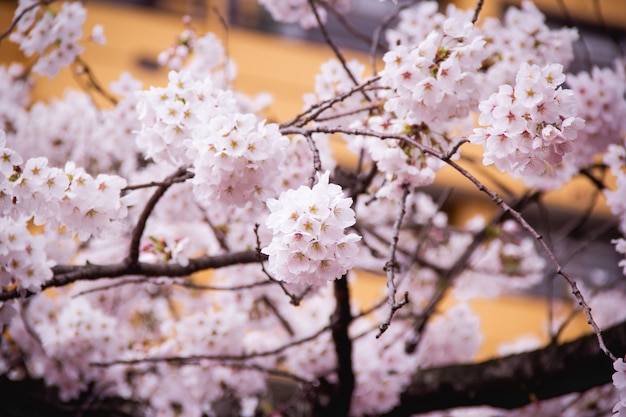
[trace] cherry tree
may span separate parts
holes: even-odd
[[[327,18],[350,9],[350,0],[259,0],[275,19],[322,32],[330,54],[291,120],[272,121],[262,117],[271,100],[268,95],[250,96],[231,87],[237,70],[217,35],[195,31],[189,20],[175,45],[164,45],[158,62],[171,70],[161,86],[145,87],[127,71],[108,87],[91,80],[87,89],[68,89],[63,96],[35,102],[30,94],[39,77],[54,78],[64,66],[88,78],[97,73],[81,55],[88,41],[106,46],[106,27],[83,28],[86,12],[81,2],[20,0],[10,26],[0,36],[0,41],[17,43],[27,61],[0,66],[0,364],[3,410],[10,410],[24,398],[37,399],[42,409],[74,415],[172,416],[261,415],[597,416],[626,413],[626,287],[626,239],[617,237],[611,242],[621,259],[610,285],[591,285],[583,272],[568,268],[566,261],[587,247],[562,255],[556,236],[546,235],[530,209],[549,210],[543,199],[579,176],[596,188],[595,200],[604,197],[614,217],[607,226],[595,227],[581,239],[586,244],[605,231],[626,234],[626,72],[623,58],[608,67],[568,73],[579,34],[575,28],[552,29],[532,2],[509,8],[502,19],[481,17],[482,0],[470,11],[425,1],[399,2],[372,34],[357,33],[347,20],[339,19],[372,50],[371,62],[348,61],[327,31]],[[484,339],[480,318],[470,301],[525,291],[557,281],[565,284],[569,299],[587,319],[590,334],[566,343],[560,338],[573,316],[548,315],[545,325],[549,343],[526,337],[500,347],[501,356],[482,362],[474,361]],[[444,166],[489,198],[496,214],[460,225],[450,222],[444,206],[449,193],[432,194],[432,186]],[[379,273],[385,288],[374,305],[360,305],[351,293],[361,272]],[[476,174],[488,166],[525,184],[522,193],[486,184]],[[336,141],[359,162],[353,168],[339,162],[330,144]],[[463,152],[469,145],[482,147],[482,160],[469,165]],[[590,217],[585,209],[564,237],[584,229]],[[458,302],[443,310],[441,300],[450,295]]]

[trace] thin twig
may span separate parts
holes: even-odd
[[[389,310],[387,317],[379,326],[379,331],[375,338],[380,338],[385,331],[387,330],[396,311],[401,308],[409,302],[408,295],[405,291],[403,300],[397,301],[396,298],[397,288],[395,280],[395,272],[397,268],[396,256],[396,252],[398,244],[401,225],[406,212],[406,202],[410,192],[409,186],[405,184],[402,188],[403,192],[399,203],[400,207],[400,211],[395,221],[393,228],[393,233],[389,253],[389,259],[384,268],[386,272]]]
[[[318,11],[315,4],[315,0],[309,0],[309,4],[311,9],[314,14],[319,28],[324,38],[326,43],[330,46],[336,56],[342,65],[348,76],[354,84],[356,86],[360,85],[356,78],[352,72],[349,68],[346,60],[342,53],[333,40],[322,21]],[[371,101],[367,94],[363,91],[361,91],[366,100]]]
[[[478,21],[479,15],[481,11],[483,6],[484,0],[478,0],[475,8],[473,17],[471,22],[474,24]]]
[[[323,7],[331,13],[337,20],[354,38],[359,40],[370,46],[372,42],[371,38],[365,34],[361,32],[350,22],[346,18],[343,14],[339,12],[331,5],[326,2],[322,2]],[[381,49],[385,46],[379,43],[378,47]]]
[[[192,364],[208,360],[223,361],[244,361],[252,359],[278,355],[293,347],[301,345],[317,338],[324,333],[330,330],[332,326],[328,325],[319,329],[308,336],[297,339],[273,349],[251,353],[245,353],[238,355],[205,355],[173,356],[148,357],[133,359],[123,359],[110,361],[92,362],[91,366],[106,367],[117,365],[134,365],[148,363]]]
[[[133,264],[137,263],[139,256],[139,251],[140,241],[146,226],[147,221],[157,204],[166,192],[174,183],[179,182],[183,179],[188,179],[193,177],[192,173],[188,171],[188,167],[181,167],[173,174],[164,180],[162,185],[158,186],[157,189],[148,201],[138,219],[132,234],[131,243],[130,241],[128,256],[126,260],[129,264]]]
[[[380,40],[383,33],[395,20],[403,10],[408,9],[423,0],[414,0],[408,3],[400,5],[394,10],[394,12],[385,17],[379,25],[374,30],[369,53],[370,59],[371,70],[373,74],[378,73],[376,62],[377,55],[381,44]]]
[[[582,45],[583,59],[588,67],[591,68],[593,64],[591,57],[591,55],[586,42],[585,43],[585,38],[582,32],[583,31],[579,31],[580,39]],[[565,18],[570,25],[575,26],[576,23],[569,11],[569,10],[564,0],[556,0],[559,7]]]
[[[223,286],[196,284],[192,282],[172,280],[166,283],[161,280],[168,277],[159,277],[158,281],[150,277],[142,277],[118,281],[105,285],[88,289],[72,295],[73,298],[96,292],[112,289],[127,285],[139,284],[164,285],[179,286],[191,290],[214,291],[227,292],[240,291],[263,286],[272,285],[272,281],[260,281],[247,284],[232,286]],[[180,277],[172,277],[176,279]]]
[[[269,308],[279,321],[283,327],[291,337],[295,336],[295,332],[290,324],[283,316],[278,310],[272,301],[265,295],[261,297],[261,301]]]
[[[260,264],[262,271],[268,278],[272,282],[279,285],[285,294],[290,298],[290,303],[295,306],[298,306],[302,300],[311,289],[310,285],[299,295],[294,294],[289,291],[283,281],[278,280],[272,276],[266,268],[263,262],[260,262]],[[257,246],[256,251],[260,256],[264,256],[261,251],[261,244],[259,234],[258,232],[260,224],[256,224],[254,230],[256,238],[256,242]]]
[[[312,134],[306,134],[305,137],[313,156],[313,170],[311,175],[309,178],[309,186],[312,188],[315,182],[316,173],[322,171],[321,161],[319,151],[315,142],[312,137]]]
[[[108,101],[114,106],[117,105],[118,101],[116,97],[115,97],[105,89],[97,79],[95,75],[87,63],[79,56],[76,56],[74,63],[79,67],[74,71],[73,71],[76,76],[85,75],[87,79],[87,84],[86,88],[92,88],[104,98]]]
[[[41,6],[46,6],[51,4],[57,0],[40,0],[25,8],[19,15],[14,18],[8,28],[4,32],[0,34],[0,43],[8,36],[19,22],[24,16],[25,14],[34,9]]]
[[[379,80],[380,76],[376,76],[367,80],[364,82],[339,95],[312,105],[296,116],[290,121],[279,125],[282,127],[286,127],[294,125],[299,126],[304,126],[312,121],[318,121],[318,116],[325,111],[331,108],[336,104],[343,101],[355,93],[366,89]]]

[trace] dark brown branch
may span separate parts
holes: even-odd
[[[349,68],[346,60],[342,53],[335,43],[330,35],[321,19],[314,0],[309,0],[309,4],[317,22],[319,28],[324,38],[325,42],[329,45],[333,52],[340,62],[346,73],[355,86],[359,86],[359,83],[352,72]],[[363,95],[367,101],[371,101],[371,100],[365,91],[361,91]]]
[[[136,263],[139,257],[139,251],[140,241],[146,226],[147,221],[159,201],[165,193],[174,183],[178,182],[182,179],[192,178],[193,174],[189,172],[187,167],[182,167],[163,181],[163,185],[159,185],[154,193],[148,201],[142,212],[132,233],[127,262],[131,264]]]
[[[283,353],[290,348],[304,344],[317,338],[329,330],[331,326],[324,326],[308,336],[293,340],[280,346],[269,350],[249,353],[245,353],[238,355],[203,355],[147,357],[134,359],[122,360],[118,360],[107,362],[93,362],[89,365],[99,367],[108,367],[116,365],[136,365],[148,363],[166,363],[178,365],[195,364],[205,361],[210,360],[222,362],[229,361],[244,361],[257,358],[275,356]]]
[[[114,106],[118,104],[117,98],[115,97],[103,87],[96,77],[93,71],[85,61],[79,56],[77,56],[74,62],[76,66],[73,72],[76,77],[77,82],[81,82],[80,76],[83,75],[86,77],[86,86],[84,87],[87,92],[89,88],[92,88],[106,100]]]
[[[25,14],[34,9],[41,6],[46,6],[56,1],[57,0],[40,0],[40,1],[31,5],[27,7],[17,16],[13,20],[9,26],[4,32],[0,33],[0,43],[10,34],[19,22],[24,16]]]
[[[592,334],[562,345],[551,345],[543,349],[496,359],[476,364],[456,365],[421,370],[416,373],[406,391],[402,394],[400,404],[387,415],[396,417],[407,416],[412,414],[458,407],[484,405],[508,409],[518,408],[537,400],[549,399],[574,392],[583,392],[594,387],[610,383],[613,373],[612,362],[599,347],[595,335]],[[604,338],[610,349],[621,354],[626,353],[626,321],[605,331]]]
[[[411,190],[407,184],[402,185],[403,193],[399,203],[401,208],[399,213],[394,223],[393,230],[393,235],[391,241],[389,253],[389,258],[384,268],[386,272],[389,310],[387,317],[379,326],[379,332],[375,338],[379,338],[387,330],[396,311],[401,308],[409,302],[408,297],[408,292],[405,292],[403,299],[399,301],[396,300],[397,288],[395,280],[395,273],[397,268],[396,255],[398,244],[401,225],[406,212],[406,202]]]
[[[80,280],[95,280],[103,278],[116,278],[128,275],[154,277],[184,277],[203,270],[221,268],[229,266],[260,262],[266,259],[266,256],[252,250],[209,256],[209,255],[189,260],[188,265],[184,266],[177,264],[158,264],[138,262],[134,263],[126,261],[114,264],[100,265],[95,264],[77,265],[61,265],[53,267],[54,277],[42,285],[42,290],[51,287],[61,287]],[[20,289],[0,293],[0,301],[4,301],[19,298],[21,294]],[[35,293],[27,292],[26,296],[31,296]]]
[[[475,24],[478,20],[479,16],[483,6],[484,0],[478,0],[475,8],[472,20],[472,23]]]
[[[336,306],[334,314],[332,318],[332,337],[337,357],[337,368],[338,383],[337,388],[327,408],[319,415],[328,415],[347,416],[349,412],[352,394],[355,387],[355,376],[353,371],[352,352],[352,341],[348,333],[349,326],[352,320],[350,305],[350,295],[346,274],[342,278],[334,281],[334,291],[336,302]]]

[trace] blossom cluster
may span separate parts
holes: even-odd
[[[26,56],[38,55],[38,59],[33,67],[33,71],[51,78],[55,77],[61,68],[70,64],[85,50],[78,42],[82,37],[82,26],[86,18],[86,11],[80,2],[65,2],[59,11],[55,11],[46,6],[39,5],[37,0],[20,0],[18,7],[15,12],[15,18],[21,16],[16,26],[16,30],[10,35],[10,39],[18,44]],[[103,40],[102,36],[97,36],[96,39]]]
[[[483,164],[488,165],[493,164],[500,170],[523,180],[527,185],[545,189],[550,189],[560,185],[571,176],[570,172],[564,174],[559,168],[565,154],[571,151],[579,129],[584,125],[584,121],[576,116],[576,102],[573,91],[559,87],[565,80],[561,64],[552,64],[542,67],[523,63],[518,71],[515,86],[505,84],[500,86],[498,91],[479,104],[480,113],[479,122],[483,127],[475,128],[469,139],[472,143],[483,145],[484,149]]]
[[[395,46],[383,57],[386,66],[380,73],[382,85],[391,88],[394,93],[385,102],[385,110],[393,113],[408,124],[417,125],[424,123],[432,127],[446,125],[452,120],[464,118],[477,105],[482,89],[478,72],[487,56],[484,39],[478,35],[471,23],[450,17],[443,22],[441,29],[432,31],[417,45],[408,45],[402,44]]]
[[[613,68],[608,67],[604,68],[593,67],[590,72],[581,72],[575,75],[567,74],[567,85],[574,93],[577,105],[577,116],[585,120],[585,126],[579,131],[573,151],[567,158],[570,162],[579,167],[590,164],[594,156],[605,152],[610,144],[615,143],[626,133],[626,73],[623,61],[617,61]]]
[[[61,97],[51,99],[47,102],[37,101],[27,106],[24,99],[28,99],[28,82],[19,80],[19,67],[11,67],[11,76],[17,78],[11,86],[0,94],[0,126],[5,125],[7,140],[11,147],[25,158],[46,155],[50,165],[63,166],[69,159],[92,174],[104,172],[125,175],[137,169],[137,159],[129,156],[137,153],[134,143],[134,131],[140,127],[136,114],[136,99],[134,93],[141,87],[141,83],[135,80],[127,73],[123,73],[120,79],[111,83],[111,91],[119,97],[117,104],[110,108],[99,108],[88,93],[69,89]],[[12,108],[12,112],[3,112],[3,108]],[[25,94],[18,98],[17,94]]]
[[[317,177],[318,182],[311,188],[305,186],[282,192],[278,199],[271,199],[266,202],[271,212],[265,223],[274,233],[272,241],[261,251],[269,256],[268,269],[277,280],[288,282],[320,285],[328,281],[339,278],[351,268],[356,259],[360,237],[353,233],[345,234],[345,229],[355,224],[355,214],[351,207],[352,199],[344,197],[340,186],[329,182],[330,173],[327,171]]]
[[[579,37],[577,29],[573,28],[553,28],[548,26],[545,16],[532,1],[524,0],[519,7],[508,7],[502,20],[495,18],[487,18],[480,28],[482,35],[487,42],[486,48],[490,51],[485,76],[482,82],[495,88],[502,84],[513,83],[519,68],[524,63],[543,67],[549,64],[558,63],[565,68],[574,60],[574,43]]]
[[[158,59],[158,63],[163,66],[166,66],[175,71],[181,71],[183,67],[197,79],[205,77],[209,72],[215,85],[226,87],[236,75],[236,67],[234,62],[228,58],[224,47],[215,34],[210,33],[200,36],[193,28],[189,27],[179,35],[175,44],[159,54]],[[186,20],[185,23],[190,24]]]
[[[626,165],[626,136],[621,143],[609,145],[608,149],[604,157],[604,161],[608,166],[611,172],[615,177],[615,188],[612,190],[608,189],[604,191],[608,205],[611,209],[612,213],[620,219],[620,223],[619,227],[623,236],[626,235],[626,173],[625,169]],[[612,241],[615,246],[617,252],[626,255],[626,239],[621,237]],[[624,274],[626,274],[626,259],[622,259],[619,264],[623,269]]]
[[[513,83],[517,72],[522,63],[544,66],[550,63],[559,63],[566,67],[574,59],[573,42],[578,39],[577,29],[567,28],[552,28],[547,25],[545,15],[530,1],[523,1],[520,8],[507,7],[503,19],[488,17],[478,26],[474,26],[472,30],[475,36],[482,38],[487,55],[481,64],[479,71],[473,75],[479,78],[480,91],[490,91],[505,83]],[[434,31],[441,32],[446,22],[456,21],[460,28],[470,23],[473,16],[473,10],[461,10],[452,4],[448,5],[444,13],[438,12],[438,3],[433,1],[426,1],[400,11],[398,24],[385,33],[389,45],[402,45],[413,48],[425,39]]]
[[[259,0],[259,3],[265,7],[270,13],[274,20],[285,23],[298,23],[302,28],[307,29],[319,26],[315,16],[316,12],[323,24],[327,20],[327,12],[323,7],[316,5],[315,13],[312,8],[309,0]],[[344,12],[348,10],[350,6],[350,0],[328,0],[329,7],[333,7],[339,12]]]
[[[615,361],[613,365],[615,372],[612,377],[613,381],[613,385],[618,389],[620,399],[618,403],[614,406],[613,411],[613,416],[622,417],[626,416],[626,365],[623,360],[624,359],[620,358]]]
[[[21,218],[16,220],[3,216],[0,220],[0,287],[8,287],[17,283],[22,289],[37,292],[45,281],[51,278],[53,262],[48,259],[45,244],[45,236],[31,236],[27,226],[27,219]]]
[[[384,181],[376,191],[378,197],[397,198],[401,196],[403,187],[407,187],[412,190],[418,187],[432,184],[435,178],[436,171],[444,165],[441,161],[426,154],[416,146],[401,139],[382,139],[371,136],[365,138],[363,146],[377,166]],[[408,127],[398,119],[388,119],[382,116],[373,116],[368,119],[367,126],[374,131],[395,134],[403,133]],[[436,137],[428,130],[421,131],[417,129],[415,136],[421,143],[427,146],[431,144],[439,145],[440,138]]]
[[[232,92],[216,88],[211,78],[194,79],[190,73],[185,70],[180,72],[170,71],[168,87],[150,89],[140,93],[139,115],[142,125],[136,143],[146,153],[146,157],[159,161],[165,160],[177,165],[190,164],[194,173],[194,190],[200,202],[208,204],[216,199],[229,204],[244,205],[249,202],[257,205],[277,193],[279,164],[289,141],[281,135],[276,124],[266,123],[253,114],[240,112],[237,101]]]
[[[43,236],[31,236],[26,223],[32,218],[34,225],[43,225],[53,230],[57,227],[63,227],[83,241],[92,236],[98,236],[116,229],[127,215],[127,205],[119,194],[126,183],[121,177],[103,174],[93,177],[69,161],[63,169],[48,166],[48,160],[44,157],[31,158],[24,161],[21,155],[7,146],[5,133],[0,130],[0,210],[3,220],[0,236],[2,258],[2,285],[9,285],[14,278],[24,288],[35,291],[46,279],[51,277],[51,263],[45,255],[44,249],[46,240]]]

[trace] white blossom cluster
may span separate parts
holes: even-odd
[[[39,74],[46,75],[51,78],[55,77],[60,69],[72,63],[84,49],[78,42],[82,39],[82,26],[86,18],[86,11],[80,2],[64,2],[59,10],[54,10],[46,6],[40,5],[38,0],[20,0],[14,15],[16,17],[21,16],[16,26],[16,30],[9,37],[12,41],[18,43],[20,48],[27,57],[35,55],[39,58],[33,67],[33,71]],[[103,36],[97,36],[93,38],[102,42]],[[96,29],[96,36],[100,30],[100,29]]]
[[[276,194],[280,176],[278,171],[288,140],[281,135],[276,124],[266,123],[253,114],[241,114],[232,92],[216,88],[210,78],[196,80],[185,70],[180,72],[170,71],[168,87],[154,88],[140,93],[139,114],[142,125],[136,142],[149,158],[159,161],[165,160],[176,165],[190,164],[194,173],[194,190],[200,202],[207,204],[217,199],[225,203],[243,206],[249,202],[259,205],[269,197]]]
[[[554,63],[560,63],[565,69],[574,59],[574,43],[579,37],[577,29],[571,28],[552,28],[547,25],[545,16],[532,1],[524,0],[520,8],[514,7],[508,7],[502,20],[495,18],[487,18],[480,26],[480,30],[487,43],[486,48],[491,52],[487,63],[488,67],[483,80],[484,85],[489,85],[493,88],[505,83],[512,84],[521,65],[525,63],[542,67]]]
[[[341,187],[328,181],[330,173],[327,171],[317,177],[317,183],[311,188],[305,186],[282,192],[278,199],[268,199],[267,204],[271,212],[265,223],[274,233],[272,241],[261,251],[269,256],[268,269],[277,280],[293,283],[302,283],[318,285],[341,277],[354,263],[358,254],[357,243],[361,238],[353,233],[345,234],[345,229],[355,224],[355,214],[351,207],[352,199],[344,197]]]
[[[41,285],[52,277],[52,267],[54,263],[48,259],[45,245],[46,241],[44,236],[31,236],[27,226],[27,219],[23,218],[14,219],[3,216],[0,220],[0,287],[8,287],[17,283],[22,289],[35,292],[40,290]]]
[[[451,19],[450,22],[457,22],[462,24],[471,22],[473,14],[473,9],[463,10],[459,9],[453,4],[449,4],[446,8],[445,13],[439,13],[439,3],[435,1],[422,1],[411,7],[405,8],[399,13],[398,22],[395,26],[387,30],[385,34],[386,38],[388,44],[393,46],[402,45],[409,47],[414,47],[427,38],[430,33],[434,31],[441,31],[447,19]]]
[[[22,287],[33,291],[38,290],[40,285],[53,274],[50,269],[52,264],[45,255],[46,238],[42,236],[31,236],[26,226],[29,219],[33,219],[34,225],[43,225],[53,230],[57,227],[63,227],[83,241],[92,236],[98,236],[116,229],[127,214],[127,208],[119,193],[126,183],[121,177],[101,174],[94,178],[69,161],[63,169],[48,166],[48,160],[44,157],[31,158],[24,161],[20,154],[7,147],[5,131],[0,131],[0,209],[3,224],[0,233],[2,264],[2,285],[9,285],[13,279]]]
[[[483,164],[488,165],[494,164],[498,169],[523,180],[527,185],[545,189],[551,189],[563,183],[568,178],[562,178],[559,168],[565,154],[571,151],[579,129],[583,127],[584,121],[576,116],[576,102],[573,91],[559,87],[565,80],[561,64],[553,64],[542,67],[523,63],[516,77],[516,82],[514,86],[506,84],[500,86],[499,90],[479,105],[480,112],[479,124],[485,127],[475,128],[469,139],[472,143],[483,145],[484,149]]]
[[[121,98],[114,107],[99,109],[87,93],[69,89],[59,98],[53,98],[47,102],[37,101],[28,107],[21,96],[18,100],[16,95],[22,92],[28,98],[27,87],[28,83],[16,80],[10,89],[0,92],[0,126],[5,125],[6,129],[7,141],[13,149],[25,158],[46,155],[49,164],[55,166],[63,166],[69,159],[92,174],[104,172],[108,173],[127,174],[136,170],[137,166],[135,155],[137,151],[134,145],[134,131],[140,127],[137,119],[135,91],[142,85],[127,73],[123,73],[119,80],[111,83],[111,91]],[[12,108],[12,112],[3,114],[2,108]]]
[[[610,144],[618,142],[622,136],[626,134],[626,81],[625,62],[616,62],[613,68],[607,67],[603,68],[593,67],[590,72],[582,72],[576,75],[568,74],[567,79],[567,85],[573,91],[577,104],[577,116],[585,120],[585,126],[578,133],[573,150],[567,159],[577,167],[590,164],[594,156],[605,152]]]
[[[478,71],[487,55],[484,39],[478,34],[471,23],[453,18],[447,18],[440,29],[432,31],[417,45],[397,45],[384,55],[385,68],[380,73],[382,85],[393,89],[393,94],[385,102],[385,109],[409,125],[427,124],[433,129],[448,125],[450,121],[467,117],[472,109],[477,105],[483,89]]]
[[[435,178],[436,172],[444,165],[442,161],[424,153],[416,146],[400,139],[383,139],[373,136],[351,138],[350,149],[356,149],[360,144],[371,160],[375,162],[382,178],[381,184],[377,184],[375,193],[377,197],[392,198],[399,198],[402,194],[403,187],[407,187],[411,190],[423,186],[432,184]],[[413,129],[413,135],[417,141],[423,145],[437,149],[446,149],[451,146],[452,141],[447,141],[447,137],[437,134],[426,127],[422,128],[409,126],[401,119],[383,116],[371,116],[366,121],[364,126],[376,132],[395,134],[402,134]],[[361,122],[355,122],[352,126],[361,127]]]
[[[626,136],[620,144],[610,144],[604,157],[604,161],[609,167],[611,172],[615,177],[615,188],[605,190],[604,193],[606,197],[608,206],[611,208],[612,213],[618,217],[620,221],[619,227],[622,235],[626,235]],[[626,255],[626,239],[622,237],[612,241],[615,246],[617,252]],[[623,269],[624,274],[626,274],[626,259],[622,259],[619,264]]]
[[[308,0],[259,0],[259,3],[265,7],[270,13],[273,19],[279,22],[286,23],[298,23],[303,29],[308,29],[319,26],[317,20]],[[345,12],[350,8],[351,0],[328,0],[324,2],[334,8],[339,12]],[[316,11],[322,23],[326,22],[327,17],[327,13],[324,7],[316,5]]]
[[[553,29],[546,24],[544,14],[530,1],[523,1],[520,8],[514,7],[507,8],[503,20],[489,17],[473,29],[474,35],[484,39],[484,46],[487,55],[480,68],[479,72],[475,74],[479,79],[480,91],[488,91],[506,83],[513,83],[519,67],[523,62],[544,66],[550,63],[560,63],[565,67],[574,59],[573,42],[578,39],[577,30],[568,28]],[[386,36],[389,45],[403,45],[410,48],[416,46],[434,31],[442,32],[446,21],[456,21],[460,28],[469,23],[473,16],[473,10],[460,10],[452,4],[448,5],[444,13],[438,12],[438,3],[433,1],[425,1],[400,11],[398,25],[388,30]]]
[[[619,402],[614,406],[613,411],[613,416],[620,417],[626,416],[626,364],[622,358],[620,358],[615,361],[613,365],[615,372],[612,377],[614,385],[618,391],[619,395]]]
[[[21,124],[25,113],[24,109],[27,107],[30,101],[30,92],[32,85],[32,78],[26,75],[26,70],[22,64],[14,63],[8,66],[0,65],[0,129],[6,132],[18,125]]]
[[[160,65],[169,67],[171,70],[180,71],[184,68],[196,79],[202,79],[211,73],[211,78],[216,85],[226,87],[232,81],[236,74],[236,67],[234,61],[228,58],[224,47],[215,34],[210,33],[200,36],[192,28],[188,28],[181,33],[178,38],[176,43],[166,50],[160,53],[158,57],[158,61]]]

